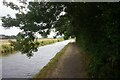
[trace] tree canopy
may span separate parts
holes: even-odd
[[[120,64],[119,66],[120,60],[120,19],[120,8],[119,3],[81,3],[77,2],[71,3],[73,2],[63,3],[64,2],[59,3],[39,2],[30,2],[28,6],[27,7],[27,13],[23,12],[22,12],[21,8],[11,5],[8,5],[10,3],[3,3],[5,4],[9,6],[13,9],[19,10],[20,11],[16,14],[16,18],[13,18],[8,15],[9,16],[6,16],[2,17],[3,27],[14,27],[12,26],[18,27],[24,31],[20,33],[19,32],[17,39],[17,41],[13,44],[17,44],[15,45],[19,47],[17,48],[24,53],[28,53],[26,54],[30,56],[33,51],[37,51],[38,43],[34,43],[35,38],[34,33],[38,33],[46,35],[50,33],[51,29],[55,29],[58,35],[64,34],[66,39],[71,36],[75,36],[76,38],[76,42],[90,57],[89,71],[91,76],[96,77],[119,77],[120,75],[120,68],[119,70]],[[62,15],[60,15],[64,12],[66,14]]]

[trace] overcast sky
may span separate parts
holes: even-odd
[[[0,36],[1,34],[8,35],[16,35],[20,32],[22,31],[18,28],[14,27],[7,29],[3,27],[2,26],[2,22],[0,18]],[[8,14],[9,14],[13,17],[15,17],[15,15],[16,11],[11,9],[8,7],[4,6],[2,2],[4,0],[0,0],[0,17],[5,16]],[[48,37],[50,38],[54,36],[55,34],[56,33],[52,32],[51,33]],[[17,3],[17,0],[5,0],[7,1],[11,1],[15,3]],[[39,34],[36,36],[41,37]]]
[[[2,27],[2,22],[0,18],[0,34],[11,35],[16,35],[20,32],[22,31],[18,28],[14,27],[13,27],[9,29],[6,29]],[[4,6],[2,2],[4,0],[0,0],[0,17],[5,16],[8,14],[9,14],[13,17],[15,17],[15,15],[16,11],[11,9],[8,7]],[[112,1],[112,2],[115,1],[120,1],[120,0],[75,0],[76,1],[105,1],[109,2],[107,1],[111,2]],[[11,1],[17,4],[19,4],[17,0],[5,0],[10,2]],[[50,36],[50,37],[56,34],[52,32]],[[39,0],[27,0],[30,1],[41,1]],[[55,0],[53,0],[51,1],[57,1]],[[61,0],[57,0],[58,1],[62,1]],[[62,0],[63,1],[64,1],[66,0]],[[42,0],[44,1],[46,0]],[[69,1],[71,0],[67,0]]]
[[[3,5],[2,1],[4,0],[0,0],[0,17],[5,16],[8,14],[9,14],[13,17],[15,17],[15,14],[17,12]],[[14,27],[9,29],[4,29],[6,28],[2,27],[2,22],[0,18],[0,34],[11,35],[15,35],[22,30],[19,29]],[[17,0],[13,0],[11,1],[15,1]],[[5,0],[7,1],[9,1],[7,0]],[[10,1],[12,0],[9,0]]]

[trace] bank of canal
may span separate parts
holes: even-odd
[[[19,51],[17,54],[11,55],[8,57],[2,57],[2,77],[5,78],[31,78],[43,68],[56,54],[57,53],[66,45],[71,41],[69,40],[65,40],[67,41],[64,41],[48,45],[40,47],[39,47],[38,51],[34,53],[34,56],[29,59],[26,55],[22,55]]]

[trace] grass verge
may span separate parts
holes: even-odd
[[[3,40],[1,43],[3,42],[3,44],[0,44],[0,57],[3,56],[7,56],[16,52],[18,52],[14,50],[14,47],[12,47],[8,39],[8,42],[7,40]],[[65,39],[61,38],[56,38],[58,39],[38,39],[39,45],[39,47],[42,46],[48,45],[53,43],[63,41]],[[7,44],[4,43],[5,41],[6,43]]]
[[[38,78],[47,78],[47,75],[51,74],[54,69],[55,69],[59,60],[66,50],[69,45],[70,44],[67,45],[59,52],[55,55],[56,56],[52,58],[48,64],[41,69],[39,73],[36,74],[33,78],[33,80],[36,80],[37,77],[37,79],[38,80]]]

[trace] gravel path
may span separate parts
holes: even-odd
[[[73,43],[69,44],[69,45],[65,52],[62,56],[58,62],[56,69],[54,69],[50,75],[47,76],[50,78],[87,78],[86,70],[85,69],[84,62],[83,58],[84,58],[80,52],[80,50],[75,43]]]

